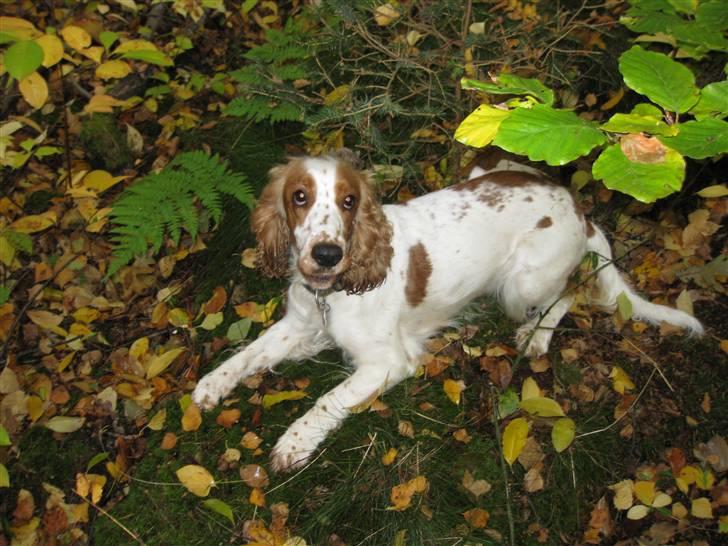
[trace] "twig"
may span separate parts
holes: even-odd
[[[352,479],[356,478],[363,464],[370,452],[374,444],[375,444],[378,433],[375,432],[369,443],[365,452],[355,472],[352,477]]]
[[[675,392],[675,391],[671,384],[661,369],[658,363],[651,357],[647,354],[639,347],[630,340],[626,338],[624,338],[627,343],[636,350],[657,369],[658,372],[670,391]]]
[[[271,493],[289,483],[315,463],[322,455],[326,452],[327,448],[325,448],[320,451],[318,455],[302,468],[288,479],[267,491],[267,493]],[[217,482],[220,483],[241,483],[239,482]]]
[[[501,466],[503,477],[506,496],[506,507],[509,526],[510,545],[515,546],[515,526],[511,507],[510,488],[506,463],[502,450],[501,436],[498,421],[499,421],[498,400],[497,391],[493,385],[490,385],[491,396],[493,403],[493,422]]]
[[[97,510],[103,515],[107,517],[116,525],[120,528],[134,540],[139,544],[143,546],[146,546],[146,543],[135,533],[129,529],[124,525],[117,519],[108,512],[99,506],[85,498],[81,497],[86,503],[93,507]]]

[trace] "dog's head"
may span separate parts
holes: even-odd
[[[385,279],[392,255],[391,241],[392,229],[375,197],[368,177],[341,158],[329,156],[320,158],[296,158],[269,171],[270,181],[263,191],[252,217],[252,227],[258,242],[258,261],[263,272],[271,276],[285,276],[295,267],[311,289],[324,290],[335,287],[351,293],[362,293],[382,283]]]

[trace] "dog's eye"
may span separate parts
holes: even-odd
[[[354,205],[355,205],[356,199],[353,195],[349,195],[344,198],[343,203],[343,207],[345,210],[349,210],[353,209]]]
[[[305,192],[301,190],[299,190],[293,193],[293,201],[294,205],[298,206],[302,206],[306,204],[307,200],[307,198]]]

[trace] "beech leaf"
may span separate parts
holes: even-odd
[[[570,446],[575,436],[575,422],[571,419],[567,417],[563,417],[555,422],[551,433],[552,443],[556,451],[560,453]]]
[[[516,418],[509,422],[504,431],[502,441],[502,448],[504,456],[510,466],[515,462],[526,443],[529,429],[528,421],[524,418]]]
[[[221,500],[212,498],[211,499],[207,499],[202,502],[203,506],[212,511],[224,517],[229,520],[231,524],[235,524],[232,508],[226,503]]]
[[[274,405],[287,400],[298,400],[307,396],[307,392],[299,390],[300,391],[282,391],[272,394],[266,394],[263,396],[262,403],[264,409],[268,409]]]
[[[180,354],[187,349],[183,347],[179,347],[165,352],[160,355],[155,356],[150,359],[147,365],[146,378],[150,379],[157,376],[165,370]]]
[[[197,465],[186,465],[176,471],[177,479],[193,494],[201,497],[205,497],[209,494],[210,490],[215,484],[214,478],[204,467]]]
[[[543,417],[563,417],[564,413],[562,408],[555,400],[545,397],[538,396],[527,400],[521,400],[520,405],[521,409],[532,415]]]
[[[49,429],[55,432],[64,433],[70,433],[79,430],[85,422],[85,417],[61,416],[54,416],[44,425]]]

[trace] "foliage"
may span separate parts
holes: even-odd
[[[602,180],[607,187],[626,193],[643,202],[649,203],[681,189],[685,173],[685,156],[695,159],[719,157],[728,151],[728,84],[725,80],[698,87],[692,69],[663,53],[649,51],[636,44],[619,57],[619,66],[625,85],[652,102],[636,104],[629,113],[617,113],[600,125],[577,116],[567,109],[553,108],[553,95],[540,81],[503,74],[492,82],[463,79],[463,88],[494,94],[514,95],[518,97],[505,102],[499,109],[482,107],[465,119],[454,135],[462,143],[480,147],[492,143],[510,152],[525,155],[535,161],[545,161],[550,165],[564,165],[592,152],[595,147],[606,146],[594,163],[592,173],[595,179]],[[728,9],[726,2],[703,2],[697,10],[691,3],[666,2],[635,2],[622,20],[630,29],[645,32],[674,32],[677,37],[672,43],[688,50],[692,56],[701,56],[711,50],[728,51],[728,41],[715,39],[715,32],[702,32],[708,29],[723,32],[728,26],[724,17],[714,17],[717,3]],[[694,120],[679,119],[681,114],[692,115]],[[682,18],[685,13],[694,17],[689,20]]]
[[[200,231],[199,213],[196,206],[197,201],[207,211],[215,222],[219,221],[222,214],[222,195],[229,195],[252,208],[254,200],[250,186],[244,183],[244,176],[227,170],[227,162],[215,155],[211,157],[202,151],[181,153],[159,173],[150,174],[125,190],[114,204],[110,216],[114,226],[110,229],[111,239],[115,243],[114,258],[110,264],[108,274],[112,274],[134,257],[145,254],[149,245],[155,253],[162,247],[166,233],[177,246],[183,228],[195,239]]]

